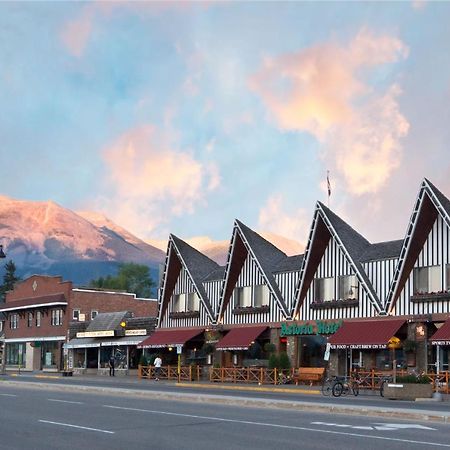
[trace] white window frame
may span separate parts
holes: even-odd
[[[200,299],[197,293],[196,292],[192,292],[187,294],[187,304],[186,311],[194,312],[198,312],[199,310],[200,303]]]
[[[10,317],[10,329],[18,329],[19,327],[19,315],[16,313],[12,313]]]
[[[62,324],[63,313],[62,309],[52,309],[51,314],[51,325],[54,326],[61,326]]]
[[[91,320],[94,320],[97,315],[99,314],[98,310],[91,310],[90,316]]]
[[[267,285],[266,284],[262,284],[260,285],[255,285],[253,288],[253,303],[254,307],[256,307],[269,306],[270,298],[270,291]],[[260,291],[259,293],[257,292]]]
[[[34,320],[33,314],[32,312],[28,312],[27,315],[27,327],[30,328],[33,326],[33,318]]]
[[[338,276],[338,300],[354,300],[358,299],[359,288],[359,284],[356,275],[347,275],[343,276]]]
[[[250,286],[244,286],[240,287],[236,287],[234,291],[235,301],[235,307],[251,307],[253,304],[253,296],[252,287]]]
[[[321,278],[314,278],[314,302],[319,303],[323,302],[327,302],[335,300],[335,277],[325,277]],[[319,288],[319,285],[323,286]],[[323,291],[323,294],[320,292]]]
[[[79,318],[81,311],[80,309],[74,309],[72,315],[72,319],[78,321],[79,321]]]
[[[430,266],[418,267],[414,268],[413,273],[413,295],[422,294],[437,293],[442,291],[441,266],[437,265]]]
[[[41,327],[42,313],[41,311],[36,311],[35,320],[36,327]]]

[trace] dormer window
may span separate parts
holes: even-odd
[[[197,295],[198,294],[194,292],[192,293],[187,294],[188,298],[187,303],[187,311],[199,311],[199,296]]]
[[[235,288],[235,306],[238,307],[251,307],[252,305],[252,290],[251,286],[246,286],[244,287],[239,287]]]
[[[314,280],[314,302],[319,303],[325,301],[330,301],[334,300],[334,278],[318,278]]]
[[[265,306],[269,305],[270,292],[269,291],[268,286],[264,285],[258,285],[254,287],[254,306],[256,307]]]
[[[251,286],[239,287],[235,288],[234,293],[234,306],[240,308],[269,306],[270,294],[269,288],[265,285],[257,285],[255,286]]]
[[[415,268],[413,272],[413,293],[416,294],[438,293],[442,290],[441,275],[441,270],[440,266],[429,266],[425,267]]]
[[[186,310],[186,294],[176,294],[174,297],[174,304],[173,311],[176,312],[185,312]]]
[[[338,300],[349,300],[353,299],[354,300],[358,298],[358,294],[359,288],[357,279],[355,275],[351,275],[347,276],[342,276],[338,278]]]

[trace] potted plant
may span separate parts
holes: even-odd
[[[388,383],[384,388],[384,397],[391,399],[411,400],[415,400],[418,398],[431,398],[433,394],[433,386],[428,377],[419,375],[420,376],[412,375],[406,375],[396,377],[396,383]]]

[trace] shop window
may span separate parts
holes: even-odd
[[[74,309],[73,312],[73,320],[78,321],[80,317],[80,309]]]
[[[176,312],[185,312],[186,310],[186,294],[176,294],[174,297],[174,306],[173,311]]]
[[[199,311],[199,295],[198,297],[197,293],[189,293],[188,296],[187,307],[187,311]]]
[[[4,328],[4,321],[0,321],[0,332],[3,332]]]
[[[425,267],[415,268],[413,272],[413,284],[414,294],[436,293],[442,291],[441,279],[441,275],[440,266],[431,266]]]
[[[19,327],[19,318],[18,314],[11,314],[10,319],[10,329],[18,329]]]
[[[27,327],[29,327],[29,328],[33,326],[33,315],[30,311],[27,315]]]
[[[36,319],[35,317],[36,322],[34,323],[36,323],[36,327],[40,327],[41,325],[41,321],[42,315],[41,311],[37,311],[36,314]]]
[[[265,285],[256,285],[258,286],[254,286],[254,306],[257,307],[270,305],[269,304],[270,293],[268,287]]]
[[[252,305],[252,290],[251,286],[247,286],[245,287],[241,287],[235,288],[235,306],[238,307],[251,307]]]
[[[58,356],[60,351],[60,347],[58,342],[54,342],[50,341],[51,342],[43,342],[42,346],[41,361],[42,367],[47,368],[56,368],[57,366]]]
[[[91,320],[94,320],[97,315],[98,315],[98,311],[96,310],[92,310],[91,313]]]
[[[58,326],[62,325],[62,321],[63,311],[60,309],[53,309],[51,313],[51,325],[54,326]]]
[[[318,303],[325,301],[330,301],[334,300],[334,278],[319,278],[314,280],[314,301]]]
[[[348,276],[342,276],[338,278],[338,299],[343,300],[358,299],[358,292],[359,288],[357,280],[356,275],[352,275]]]
[[[8,343],[6,346],[6,365],[22,365],[26,359],[26,347],[25,343]]]

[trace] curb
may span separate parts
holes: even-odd
[[[325,403],[313,403],[301,401],[294,401],[273,399],[249,398],[234,396],[227,397],[209,394],[202,394],[159,392],[142,390],[92,386],[83,386],[66,384],[62,385],[44,384],[37,382],[23,382],[4,380],[0,380],[0,386],[18,387],[31,389],[38,388],[51,391],[65,391],[115,395],[123,395],[132,397],[200,403],[209,403],[233,406],[259,408],[283,409],[293,411],[301,411],[356,415],[364,415],[374,417],[394,418],[429,422],[450,423],[450,412],[443,412],[424,410],[411,410],[396,408],[372,407],[352,405],[340,405]]]

